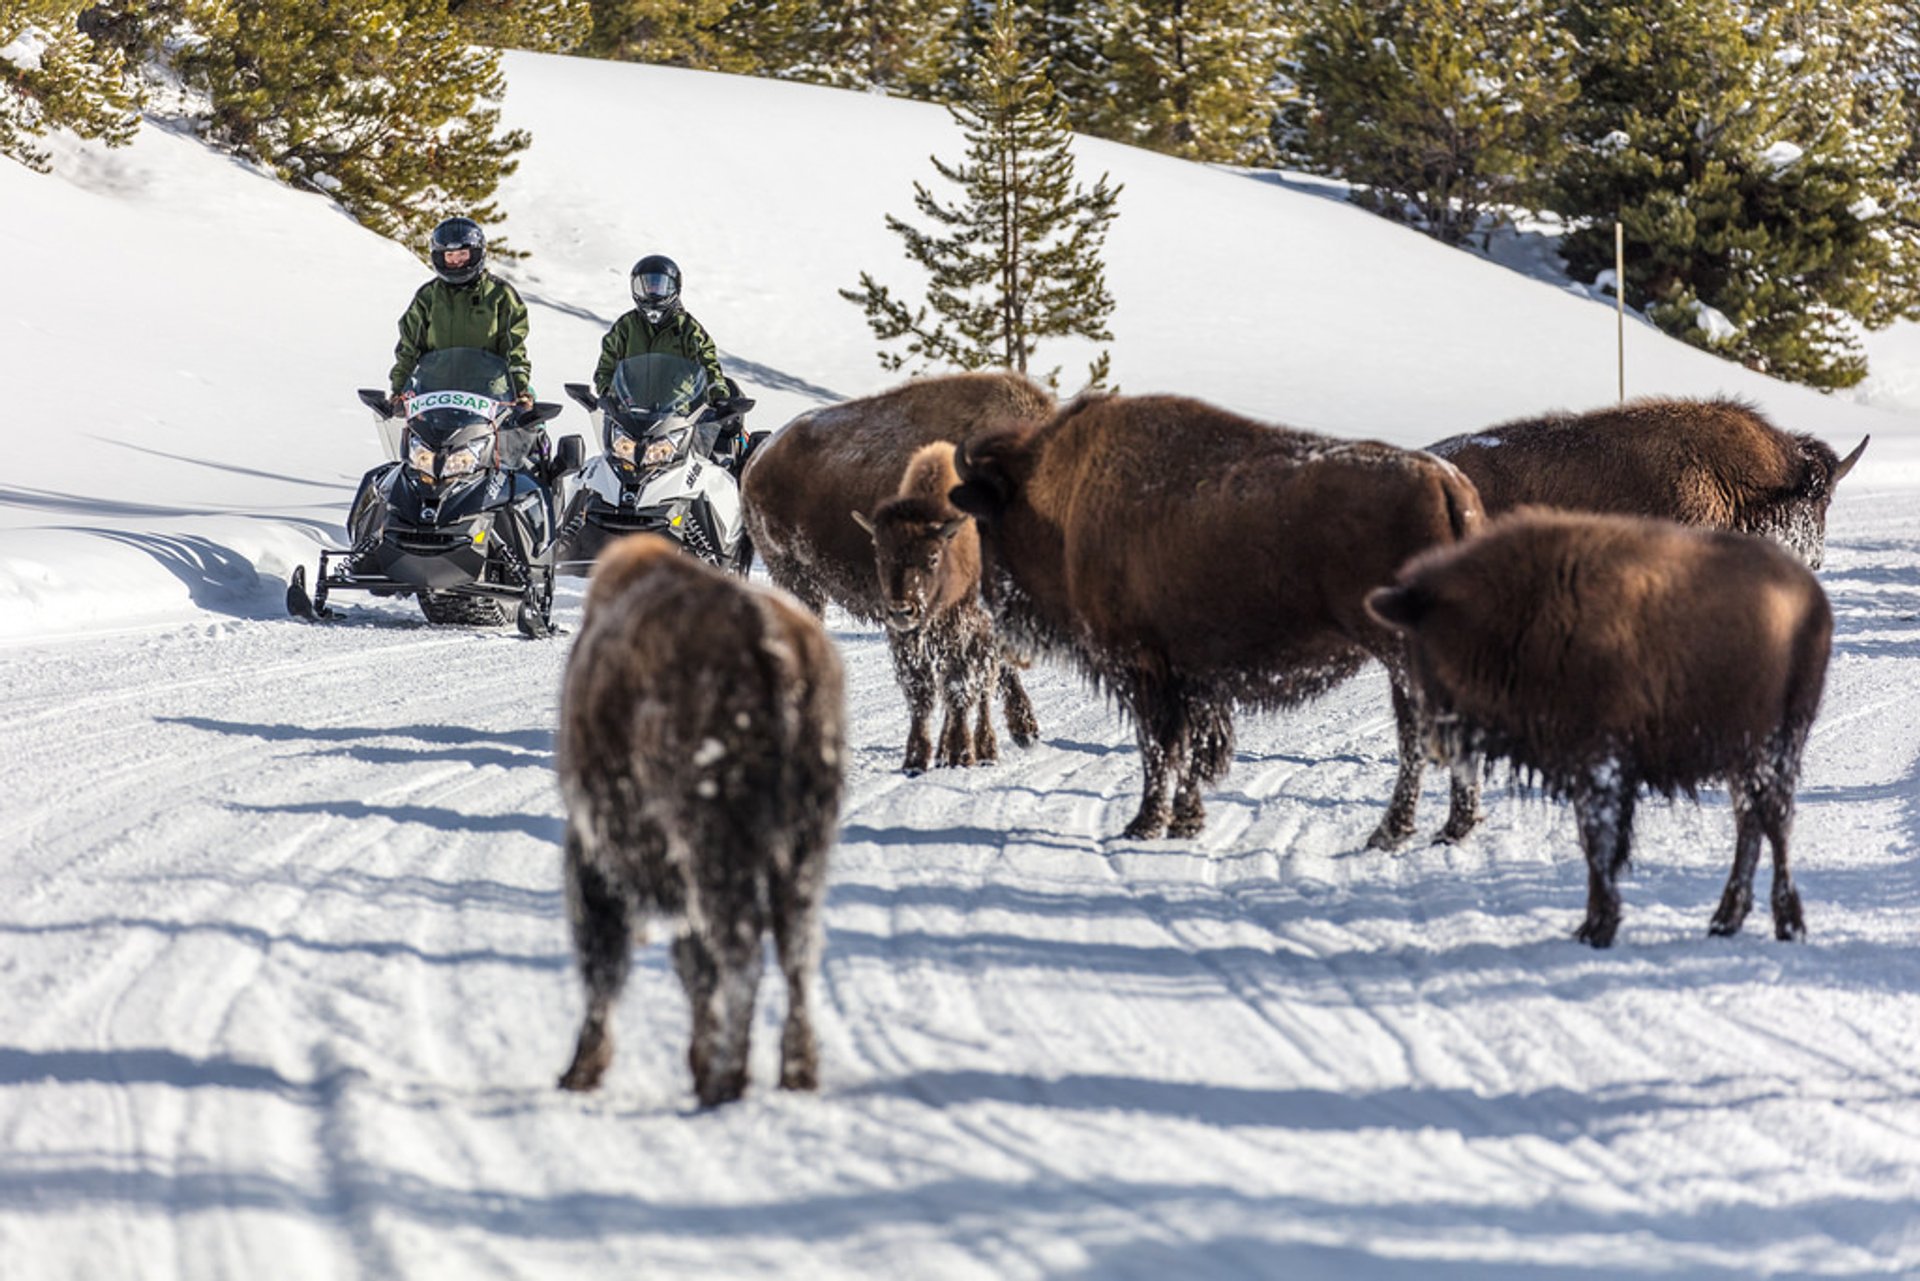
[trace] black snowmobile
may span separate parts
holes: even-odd
[[[753,559],[741,509],[738,474],[754,438],[742,438],[742,416],[755,405],[728,379],[728,398],[710,404],[708,374],[699,364],[676,354],[650,353],[624,359],[615,368],[608,395],[598,396],[585,384],[566,384],[566,391],[599,418],[602,450],[568,481],[569,496],[554,559],[556,572],[583,576],[605,545],[629,533],[652,532],[667,536],[707,562],[744,576]]]
[[[506,603],[517,602],[518,630],[531,637],[549,634],[553,591],[554,481],[581,463],[581,438],[565,438],[551,460],[544,457],[542,424],[562,412],[560,403],[542,403],[517,411],[512,403],[507,365],[499,355],[479,349],[449,348],[424,354],[406,386],[404,419],[391,412],[385,392],[361,389],[359,396],[374,412],[391,461],[367,473],[359,485],[347,522],[349,549],[324,549],[310,595],[303,566],[295,568],[286,596],[290,613],[310,619],[331,617],[325,602],[333,592],[349,590],[380,596],[417,596],[425,618],[436,624],[496,625],[504,622]]]

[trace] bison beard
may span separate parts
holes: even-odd
[[[1611,945],[1620,921],[1619,876],[1628,863],[1636,798],[1643,788],[1671,796],[1717,780],[1728,784],[1736,820],[1736,857],[1710,932],[1737,934],[1750,908],[1761,838],[1773,853],[1772,914],[1778,939],[1803,937],[1805,918],[1788,869],[1788,837],[1802,752],[1821,696],[1832,628],[1830,608],[1811,572],[1780,547],[1747,535],[1691,530],[1670,522],[1538,510],[1502,518],[1466,546],[1428,553],[1405,568],[1397,586],[1374,591],[1367,604],[1379,618],[1407,633],[1418,690],[1443,757],[1501,757],[1573,805],[1590,876],[1587,913],[1575,936],[1597,948]]]
[[[1193,835],[1205,825],[1201,788],[1224,774],[1233,759],[1235,706],[1282,707],[1309,699],[1355,673],[1372,656],[1387,666],[1399,734],[1400,764],[1392,801],[1369,844],[1389,848],[1412,833],[1422,765],[1422,735],[1398,637],[1366,613],[1362,598],[1416,552],[1463,538],[1480,524],[1477,496],[1460,472],[1435,458],[1371,442],[1344,442],[1256,422],[1179,397],[1104,397],[1080,399],[1044,424],[981,434],[962,446],[952,502],[980,522],[984,593],[1000,629],[1018,644],[1065,652],[1118,701],[1135,726],[1143,767],[1143,800],[1126,836]],[[1456,772],[1445,839],[1464,837],[1478,819],[1478,772]]]
[[[740,583],[682,554],[664,539],[642,534],[612,545],[595,565],[581,633],[567,666],[555,755],[567,814],[564,873],[572,936],[588,1003],[573,1059],[559,1084],[571,1090],[594,1090],[613,1059],[610,1013],[626,981],[636,928],[652,916],[674,922],[673,961],[691,1006],[690,1064],[698,1097],[706,1107],[737,1099],[748,1084],[748,1031],[761,971],[763,934],[771,930],[786,983],[788,1007],[781,1048],[781,1088],[813,1089],[819,1075],[808,991],[818,967],[827,854],[837,822],[844,752],[842,676],[837,658],[818,623],[793,601]]]

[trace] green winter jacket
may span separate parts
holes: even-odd
[[[679,309],[659,326],[649,324],[637,308],[618,318],[603,340],[601,353],[594,377],[594,387],[597,394],[605,395],[609,389],[616,364],[629,357],[657,352],[677,354],[704,366],[711,384],[725,392],[726,384],[714,342],[699,322],[683,309]]]
[[[494,351],[507,362],[514,393],[532,396],[526,341],[529,324],[527,307],[513,286],[485,271],[473,283],[456,287],[436,278],[419,288],[398,324],[400,336],[390,380],[392,392],[401,391],[423,352],[455,347],[471,347]]]

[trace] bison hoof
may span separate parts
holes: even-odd
[[[1477,814],[1463,821],[1451,819],[1436,835],[1433,843],[1437,845],[1449,845],[1457,843],[1471,835],[1481,819]]]
[[[597,1033],[590,1026],[579,1036],[573,1061],[558,1082],[560,1088],[577,1092],[590,1092],[598,1087],[613,1058],[613,1038],[603,1032]]]
[[[704,1108],[711,1108],[737,1101],[744,1095],[748,1079],[745,1071],[713,1075],[695,1084],[700,1105]]]
[[[915,777],[927,771],[928,764],[924,759],[917,762],[910,759],[902,765],[902,772],[909,777]]]
[[[1170,822],[1167,828],[1167,835],[1171,838],[1189,838],[1197,836],[1205,829],[1205,814],[1195,814],[1178,816]]]
[[[1774,918],[1775,938],[1780,941],[1799,941],[1805,939],[1807,931],[1797,894],[1784,908],[1775,912]]]
[[[1617,920],[1604,920],[1588,917],[1575,932],[1575,939],[1596,949],[1610,948],[1614,940],[1618,924]]]
[[[1383,820],[1369,837],[1366,843],[1367,848],[1380,851],[1390,851],[1396,849],[1412,835],[1412,827],[1403,827]]]
[[[1151,840],[1160,838],[1166,832],[1166,822],[1158,816],[1140,815],[1128,824],[1122,834],[1124,838],[1136,840]]]
[[[1709,930],[1710,935],[1716,937],[1729,937],[1737,935],[1742,931],[1745,913],[1730,917],[1722,913],[1716,914],[1710,923]]]
[[[819,1087],[819,1076],[817,1064],[810,1062],[794,1062],[783,1064],[778,1088],[793,1091],[816,1091]]]

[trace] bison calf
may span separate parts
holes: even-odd
[[[574,1091],[595,1089],[614,1055],[608,1016],[626,980],[636,928],[653,916],[675,923],[672,957],[693,1013],[689,1059],[699,1100],[709,1106],[737,1099],[747,1084],[749,1027],[761,971],[763,933],[771,929],[788,990],[779,1085],[790,1090],[816,1088],[817,1054],[808,998],[821,947],[819,913],[841,790],[844,740],[843,683],[839,661],[817,621],[794,602],[712,570],[655,535],[639,535],[614,543],[595,564],[580,634],[567,665],[555,755],[567,814],[564,871],[573,942],[588,1001],[575,1055],[559,1084]]]
[[[904,768],[910,774],[926,769],[933,752],[929,723],[937,692],[943,696],[945,711],[936,764],[962,766],[997,760],[998,752],[991,715],[992,695],[1000,679],[1001,657],[992,621],[979,599],[980,559],[978,535],[972,520],[951,506],[947,494],[958,485],[953,444],[940,442],[923,447],[910,461],[897,495],[878,506],[870,518],[856,511],[852,518],[871,534],[891,656],[911,713]]]
[[[1437,442],[1429,451],[1455,464],[1474,481],[1489,516],[1497,516],[1524,504],[1592,512],[1661,517],[1687,524],[1775,537],[1817,570],[1823,559],[1826,514],[1836,485],[1854,466],[1868,443],[1865,439],[1843,460],[1822,440],[1778,428],[1751,406],[1732,400],[1647,398],[1578,415],[1560,414],[1502,425]]]
[[[1530,510],[1495,521],[1476,540],[1416,557],[1393,585],[1368,596],[1369,610],[1408,636],[1416,689],[1435,728],[1435,751],[1452,760],[1479,753],[1507,759],[1551,794],[1572,800],[1590,873],[1587,913],[1576,937],[1598,948],[1612,943],[1621,913],[1616,879],[1628,862],[1636,796],[1642,787],[1669,796],[1718,780],[1729,785],[1737,827],[1733,868],[1710,929],[1716,936],[1737,933],[1748,913],[1761,837],[1766,836],[1773,854],[1772,911],[1777,938],[1800,938],[1806,929],[1788,867],[1788,836],[1802,751],[1821,696],[1832,628],[1829,604],[1808,568],[1771,541],[1655,520]]]

